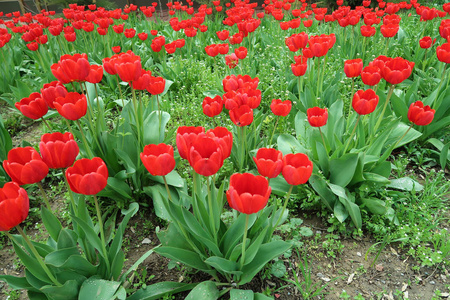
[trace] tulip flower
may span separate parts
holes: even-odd
[[[205,128],[204,127],[182,126],[177,129],[176,139],[176,143],[180,156],[184,159],[188,159],[188,155],[191,147],[192,142],[196,139],[199,134],[205,132]]]
[[[43,160],[49,168],[53,169],[66,168],[72,166],[76,158],[79,153],[79,148],[71,133],[67,132],[63,134],[59,132],[49,133],[42,135],[40,144],[39,145],[39,150],[41,154]]]
[[[438,60],[447,64],[450,63],[450,43],[448,42],[437,47],[436,52]]]
[[[267,204],[271,192],[271,188],[268,183],[267,179],[262,176],[258,176],[248,173],[238,174],[240,173],[235,173],[230,178],[230,186],[226,193],[228,204],[229,202],[230,207],[244,214],[251,214],[256,213],[264,208]]]
[[[346,60],[344,66],[344,71],[347,77],[351,78],[356,77],[360,75],[363,68],[363,64],[362,59],[358,58],[359,59]]]
[[[278,176],[281,172],[283,168],[284,164],[281,151],[271,148],[260,148],[257,152],[256,157],[253,157],[253,161],[254,161],[257,167],[259,174],[265,177],[274,178]]]
[[[76,92],[70,92],[64,97],[60,97],[56,98],[53,104],[60,115],[69,120],[78,120],[86,114],[87,110],[87,100],[85,94],[80,94]]]
[[[426,36],[419,40],[419,44],[422,49],[427,49],[432,47],[432,46],[436,41],[436,39],[433,40],[430,36]]]
[[[222,149],[219,144],[215,139],[204,134],[201,134],[193,141],[189,150],[188,161],[191,166],[195,171],[197,173],[204,176],[210,176],[215,174],[222,167],[224,159]]]
[[[206,133],[206,135],[215,139],[218,143],[222,150],[223,155],[223,159],[225,159],[229,157],[230,156],[233,144],[233,136],[232,134],[227,128],[223,127],[217,127],[213,129],[209,129]]]
[[[15,182],[7,182],[0,190],[0,231],[8,231],[21,223],[27,218],[29,211],[29,199],[26,191],[22,188]]]
[[[44,85],[42,89],[40,90],[42,97],[46,102],[48,106],[49,107],[53,109],[55,108],[53,103],[56,99],[58,97],[65,97],[68,93],[67,89],[65,87],[61,82],[57,81],[52,81],[52,82],[45,84]]]
[[[42,97],[40,93],[34,92],[29,97],[23,98],[18,102],[15,103],[15,107],[25,116],[31,119],[36,120],[43,117],[48,111],[48,107],[46,101]]]
[[[243,105],[241,106],[233,109],[229,111],[230,118],[233,123],[237,126],[241,127],[249,125],[253,122],[253,110],[247,105]]]
[[[247,55],[247,48],[242,46],[243,47],[236,48],[234,51],[234,52],[239,59],[245,59]]]
[[[205,97],[202,103],[203,113],[209,117],[213,118],[221,113],[223,108],[223,102],[222,98],[218,95],[213,98],[209,97]]]
[[[155,144],[145,145],[143,152],[139,155],[142,161],[147,170],[154,176],[164,176],[168,174],[173,170],[175,166],[174,151],[172,146],[162,143],[157,145]]]
[[[52,74],[60,81],[64,84],[69,83],[75,81],[85,81],[90,71],[90,66],[87,55],[84,53],[82,54],[76,54],[72,55],[66,54],[61,57],[58,63],[53,64],[51,67]]]
[[[381,72],[379,68],[377,66],[373,65],[369,65],[365,67],[364,68],[361,73],[361,78],[364,84],[371,86],[374,86],[378,84],[381,79]]]
[[[76,161],[72,167],[67,168],[65,174],[71,190],[76,193],[86,195],[94,195],[98,193],[105,188],[107,184],[108,174],[108,170],[106,165],[102,159],[98,157],[94,157],[93,159],[84,158]]]
[[[271,104],[270,107],[271,110],[274,115],[279,116],[287,116],[289,113],[292,107],[292,104],[290,100],[287,100],[283,101],[280,99],[273,99]]]
[[[312,173],[313,165],[306,154],[300,153],[295,154],[288,154],[283,158],[284,162],[284,166],[282,172],[283,176],[288,184],[293,185],[298,185],[306,183],[309,179]]]
[[[415,101],[417,102],[411,104],[409,108],[407,116],[409,120],[410,121],[416,125],[420,126],[424,126],[430,124],[434,118],[435,110],[430,108],[430,106],[426,105],[425,107],[421,101]]]
[[[142,70],[141,60],[140,56],[136,55],[133,52],[129,51],[121,54],[116,58],[114,65],[115,70],[119,76],[121,80],[127,82],[131,82],[136,80],[140,77]]]
[[[48,173],[48,166],[42,159],[38,152],[32,147],[28,146],[23,148],[20,147],[11,149],[8,153],[7,159],[3,161],[3,167],[8,175],[10,176],[13,181],[20,185],[37,183],[44,179]]]
[[[384,64],[384,68],[381,69],[383,78],[388,82],[392,84],[398,84],[402,82],[410,76],[414,67],[415,63],[407,60],[400,57],[396,57],[388,61]]]
[[[101,82],[101,81],[103,77],[103,67],[100,65],[91,65],[89,74],[86,78],[86,82],[87,81],[94,84]]]
[[[360,90],[355,93],[352,102],[352,106],[355,111],[360,115],[364,115],[372,113],[375,110],[378,103],[379,97],[372,89],[369,89],[365,91],[364,90]]]

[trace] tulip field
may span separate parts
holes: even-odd
[[[73,4],[56,11],[0,12],[0,299],[96,300],[111,299],[233,299],[445,299],[450,295],[449,171],[450,149],[450,1],[354,1],[268,0],[256,4],[249,0],[226,0],[187,2],[132,4],[119,8]]]

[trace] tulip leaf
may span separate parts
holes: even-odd
[[[80,287],[78,282],[75,280],[67,280],[62,286],[58,286],[50,285],[42,287],[41,290],[44,294],[48,295],[52,298],[50,299],[58,300],[77,299]],[[92,297],[89,299],[93,299]]]
[[[246,249],[246,253],[245,258],[244,265],[246,265],[252,262],[256,255],[262,243],[264,242],[269,226],[266,226],[259,234],[255,239],[253,239]]]
[[[313,188],[319,195],[326,206],[331,210],[332,210],[335,204],[337,199],[336,197],[327,185],[326,181],[320,177],[314,174],[310,177],[309,182]]]
[[[161,111],[152,111],[150,115],[145,118],[143,122],[143,128],[145,128],[143,135],[143,142],[145,145],[150,144],[158,144],[164,142],[164,137],[165,127],[171,116],[167,112]]]
[[[383,176],[375,173],[369,172],[364,172],[363,175],[366,180],[367,181],[371,181],[380,184],[385,185],[390,183],[390,180]]]
[[[220,248],[223,249],[223,253],[225,253],[225,258],[229,258],[235,245],[240,241],[244,234],[244,230],[246,215],[241,213],[239,216],[229,228],[223,236],[220,242]],[[257,218],[257,214],[251,214],[249,217],[249,228],[252,226]]]
[[[86,222],[75,216],[72,216],[72,220],[76,223],[78,227],[79,225],[84,232],[88,241],[94,248],[98,250],[100,257],[101,255],[104,259],[103,248],[102,243],[98,235],[91,226],[89,226]]]
[[[62,265],[67,261],[69,257],[76,255],[80,255],[77,247],[70,247],[72,248],[67,248],[59,250],[57,250],[49,254],[45,257],[45,263],[48,264],[58,267]]]
[[[330,182],[337,185],[344,187],[348,185],[351,181],[355,173],[358,161],[358,153],[348,153],[339,158],[330,160]]]
[[[199,284],[193,283],[189,284],[176,282],[165,281],[167,282],[160,282],[146,287],[135,292],[134,294],[127,298],[127,300],[154,300],[161,299],[165,295],[170,294],[174,294],[192,289]]]
[[[241,285],[250,282],[253,278],[268,262],[277,257],[281,255],[286,251],[291,248],[292,245],[289,243],[284,241],[278,240],[279,241],[274,241],[261,245],[255,257],[252,262],[244,266],[242,269],[243,274],[240,279],[239,284]]]
[[[349,215],[347,210],[345,208],[341,202],[337,201],[334,206],[333,213],[334,211],[334,214],[338,220],[338,221],[342,223],[347,219],[348,215]]]
[[[2,118],[0,117],[0,162],[7,159],[7,155],[8,153],[12,148],[12,140],[10,135],[6,128],[4,126]]]
[[[120,276],[121,275],[125,260],[125,256],[124,252],[120,249],[119,250],[114,257],[110,264],[111,264],[111,275],[113,279],[118,279]]]
[[[226,259],[221,257],[216,256],[212,256],[205,260],[205,264],[206,263],[210,265],[217,270],[222,273],[225,273],[237,275],[241,275],[243,273],[238,270],[239,266],[237,262]]]
[[[251,290],[232,289],[230,292],[230,300],[243,300],[241,299],[250,300],[254,300],[254,292]]]
[[[302,146],[296,138],[291,135],[287,134],[282,134],[280,135],[279,135],[277,140],[278,148],[283,154],[284,155],[291,153],[306,153],[306,149]]]
[[[14,250],[17,255],[21,261],[28,271],[32,274],[40,281],[47,283],[51,283],[51,281],[48,276],[42,268],[36,258],[29,255],[19,246],[16,241],[13,241],[13,244]]]
[[[290,186],[283,177],[279,176],[278,177],[270,179],[270,186],[272,189],[272,193],[273,193],[279,196],[284,196],[289,191],[290,187]],[[293,190],[293,193],[295,193],[295,190]]]
[[[76,234],[72,231],[68,229],[62,229],[58,237],[57,244],[57,249],[62,249],[75,247],[77,246],[76,241],[78,238]]]
[[[340,202],[344,205],[345,208],[348,212],[353,222],[357,228],[361,228],[362,226],[362,219],[360,210],[358,205],[353,202],[348,198],[339,197]]]
[[[182,263],[193,268],[207,272],[207,273],[211,271],[211,268],[206,265],[199,255],[192,251],[174,247],[167,246],[163,246],[156,249],[154,251],[161,255]]]
[[[184,300],[214,300],[218,299],[220,294],[215,283],[211,281],[204,281],[196,286],[187,296]]]
[[[95,277],[91,277],[84,281],[80,288],[79,293],[78,299],[80,300],[84,299],[99,300],[104,300],[117,299],[114,297],[119,289],[122,288],[119,282],[109,281]]]
[[[389,187],[394,188],[400,190],[412,192],[410,191],[422,191],[424,187],[418,182],[411,178],[407,177],[401,177],[403,178],[394,179],[390,180],[390,183],[386,186]]]
[[[60,234],[60,232],[62,228],[62,226],[60,222],[56,216],[45,207],[41,207],[41,217],[45,227],[53,240],[57,241]]]
[[[385,202],[382,200],[374,198],[362,198],[361,200],[363,204],[366,208],[367,206],[367,210],[374,214],[383,215],[387,212],[387,209],[385,205]]]
[[[18,290],[20,289],[27,290],[31,290],[36,292],[40,291],[39,290],[35,288],[27,281],[26,277],[19,277],[8,275],[1,275],[0,273],[0,280],[4,281],[8,284],[10,288]]]

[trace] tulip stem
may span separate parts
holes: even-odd
[[[327,146],[325,142],[323,134],[321,130],[321,127],[318,127],[321,137],[323,144],[324,147],[327,154],[328,156],[328,151]]]
[[[79,120],[76,120],[77,125],[78,125],[83,142],[86,148],[87,155],[88,155],[91,160],[94,156],[89,146],[83,131],[81,124]]]
[[[385,161],[387,158],[396,147],[402,140],[406,135],[412,127],[414,123],[413,122],[410,126],[400,138],[396,143],[387,150],[384,152],[383,156],[381,156],[377,163],[378,164],[373,164],[372,168],[374,167],[383,161]]]
[[[166,176],[164,175],[162,176],[164,181],[165,185],[169,200],[172,202],[172,199],[169,187],[168,186],[166,179]]]
[[[212,203],[212,195],[211,190],[210,177],[206,177],[207,185],[208,198],[209,216],[209,220],[212,232],[212,234],[214,238],[215,241],[216,239],[216,234],[215,221]]]
[[[269,144],[268,146],[272,145],[272,140],[276,129],[280,118],[280,116],[278,116],[276,122],[274,126],[274,128],[272,132],[271,136],[269,140]]]
[[[315,99],[315,105],[317,105],[317,99],[319,96],[319,87],[320,85],[319,81],[320,77],[320,57],[317,57],[317,85]]]
[[[119,77],[116,73],[117,86],[118,86],[121,99],[122,103],[122,109],[123,109],[125,105],[122,92],[119,80]]]
[[[41,119],[46,126],[49,130],[49,131],[53,131],[53,130],[49,123],[42,117],[41,118]]]
[[[277,222],[273,228],[274,229],[278,226],[287,207],[287,204],[293,189],[294,185],[291,185],[289,190],[286,196],[286,197],[281,213],[278,218]]]
[[[348,147],[352,139],[354,134],[355,134],[356,129],[361,116],[362,115],[358,115],[358,117],[352,132],[348,140],[344,149],[343,154],[345,154]]]
[[[385,111],[387,106],[389,102],[389,100],[394,90],[395,85],[391,85],[387,95],[385,103],[382,111],[374,128],[374,132],[373,130],[374,135],[376,134],[378,127],[379,127],[384,116]]]
[[[26,243],[29,247],[31,251],[34,255],[44,271],[52,282],[56,285],[56,286],[61,287],[62,285],[54,276],[49,269],[42,259],[38,252],[32,243],[19,225],[18,225],[14,228],[16,228],[23,238]],[[10,232],[6,232],[7,236],[13,241],[14,241],[13,237],[8,233]]]
[[[249,214],[246,214],[246,218],[245,225],[244,233],[242,245],[242,254],[240,262],[240,268],[242,271],[243,266],[244,266],[246,250],[246,242],[248,230],[249,216]]]
[[[53,212],[51,207],[47,196],[42,186],[41,182],[37,182],[37,184],[41,193],[45,203],[47,207],[50,211],[51,212]]]
[[[75,216],[78,217],[78,214],[77,207],[74,200],[73,196],[72,192],[73,193],[71,189],[66,176],[64,176],[66,186],[68,191],[71,204],[72,208],[73,211]]]
[[[100,232],[100,233],[102,244],[103,255],[106,262],[107,270],[107,271],[110,276],[110,265],[108,255],[106,248],[106,241],[104,232],[103,223],[102,217],[99,204],[96,195],[93,195],[98,221]]]

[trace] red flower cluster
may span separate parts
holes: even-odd
[[[303,49],[303,56],[307,57],[308,58],[325,56],[329,50],[333,47],[336,41],[336,37],[334,33],[327,35],[323,34],[319,36],[311,36],[309,39],[308,43],[308,47]]]

